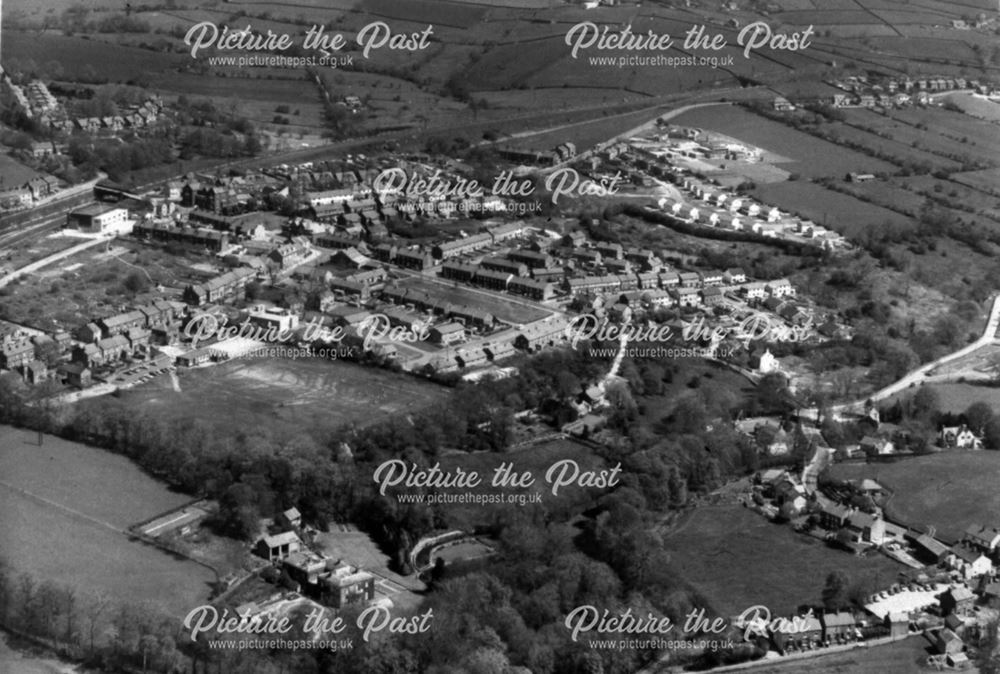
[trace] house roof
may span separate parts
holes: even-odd
[[[838,613],[826,614],[823,615],[823,622],[827,628],[833,627],[852,626],[855,624],[855,618],[851,613],[847,612],[836,612]]]
[[[301,542],[298,536],[295,532],[289,531],[274,535],[267,535],[262,538],[265,545],[269,548],[279,547],[280,546],[295,542]]]
[[[985,555],[978,550],[974,550],[965,546],[960,545],[954,547],[952,550],[953,554],[967,563],[973,563]]]

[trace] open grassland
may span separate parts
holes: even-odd
[[[347,423],[370,424],[390,416],[398,415],[448,400],[449,389],[417,378],[348,362],[309,358],[299,359],[262,359],[237,360],[215,366],[178,371],[179,391],[175,390],[169,378],[161,377],[121,394],[122,401],[169,421],[194,418],[205,419],[221,433],[232,433],[258,427],[269,427],[292,434],[309,429],[330,429]]]
[[[31,573],[38,579],[51,579],[71,586],[83,595],[103,593],[121,602],[149,602],[174,615],[182,615],[206,599],[215,574],[200,565],[173,557],[147,545],[130,540],[122,531],[129,525],[187,501],[189,497],[171,491],[143,473],[127,459],[84,445],[46,436],[38,447],[36,434],[0,426],[0,535],[4,539],[3,555],[17,569]]]
[[[53,62],[58,64],[65,79],[87,81],[95,78],[112,82],[128,82],[151,76],[184,64],[190,57],[109,43],[83,37],[67,36],[51,32],[44,33],[11,31],[4,31],[4,62],[19,61],[23,63],[32,62],[43,66]]]
[[[824,578],[832,571],[842,571],[853,583],[863,583],[878,586],[891,584],[903,567],[880,555],[858,557],[793,531],[788,525],[778,525],[745,508],[736,506],[707,506],[696,509],[684,518],[674,531],[665,536],[665,546],[670,553],[670,567],[688,584],[706,600],[713,611],[722,617],[736,615],[754,605],[766,605],[774,615],[790,615],[800,604],[819,604]]]
[[[759,185],[754,191],[754,196],[763,202],[797,214],[841,233],[849,238],[858,239],[868,228],[881,226],[887,223],[902,227],[911,227],[915,224],[912,220],[893,211],[863,202],[849,195],[829,190],[818,184],[799,181]]]
[[[886,508],[888,514],[915,528],[922,529],[929,525],[936,527],[939,536],[947,540],[956,540],[970,524],[990,524],[991,514],[1000,510],[1000,492],[996,488],[996,476],[1000,466],[1000,452],[984,451],[951,451],[887,463],[863,464],[838,464],[831,468],[831,476],[841,479],[872,478],[892,490],[893,495]],[[948,397],[949,390],[944,388],[942,398]]]
[[[788,161],[779,163],[781,168],[805,177],[837,176],[841,177],[850,172],[891,172],[895,169],[891,164],[833,144],[755,114],[741,107],[722,105],[695,109],[676,117],[672,122],[678,125],[696,127],[719,132],[786,158]]]
[[[951,180],[983,192],[1000,197],[1000,169],[990,169],[981,171],[959,173],[951,176]]]

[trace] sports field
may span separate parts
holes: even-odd
[[[894,492],[886,507],[888,514],[915,528],[924,529],[928,524],[936,528],[938,536],[946,540],[957,539],[970,524],[995,525],[991,514],[1000,510],[1000,492],[996,488],[996,476],[1000,466],[1000,452],[986,451],[953,451],[918,457],[886,464],[837,464],[831,470],[831,476],[841,479],[872,478]]]
[[[736,506],[709,506],[696,509],[672,532],[665,537],[665,547],[670,553],[670,566],[684,581],[705,598],[711,610],[723,617],[735,615],[754,605],[766,605],[774,615],[788,615],[802,604],[819,604],[825,577],[832,571],[843,571],[853,584],[859,582],[876,586],[889,586],[903,567],[880,555],[858,557],[796,532],[786,525],[778,525],[745,508]]]
[[[166,420],[196,418],[203,419],[223,432],[236,432],[250,428],[268,426],[293,433],[310,429],[332,428],[347,423],[370,424],[386,417],[419,409],[447,399],[450,390],[422,379],[348,362],[314,358],[294,359],[238,359],[212,367],[178,371],[177,389],[169,377],[161,377],[122,394],[122,400]]]

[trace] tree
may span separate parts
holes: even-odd
[[[144,291],[148,288],[149,283],[144,273],[137,271],[133,271],[127,276],[123,282],[124,288],[130,293],[134,295]]]
[[[828,574],[821,596],[825,608],[830,611],[834,611],[842,607],[845,603],[847,599],[848,579],[844,573],[839,571],[835,571]]]
[[[983,436],[984,445],[987,449],[996,450],[1000,450],[1000,418],[994,417],[985,425]]]
[[[987,403],[981,401],[972,404],[966,410],[964,414],[967,424],[972,431],[977,434],[982,435],[990,421],[995,417],[991,406]]]

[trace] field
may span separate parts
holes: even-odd
[[[897,642],[814,657],[807,659],[754,667],[752,671],[756,674],[796,674],[806,670],[813,674],[844,674],[848,672],[852,674],[908,674],[925,670],[927,657],[930,653],[928,640],[922,636],[914,636]]]
[[[220,432],[229,433],[267,426],[293,434],[308,429],[330,429],[348,423],[368,424],[447,400],[449,390],[423,380],[349,362],[320,359],[255,359],[237,360],[211,367],[178,371],[179,391],[175,391],[169,378],[161,377],[122,394],[123,400],[167,420],[201,418],[213,423]]]
[[[990,194],[1000,196],[1000,169],[989,169],[980,171],[960,173],[956,174],[951,177],[954,181],[980,191]]]
[[[11,188],[25,184],[30,180],[42,174],[19,162],[13,158],[4,154],[0,154],[0,184],[6,188]]]
[[[886,507],[888,514],[915,528],[922,529],[928,525],[936,527],[938,535],[947,540],[957,539],[968,526],[974,524],[988,524],[992,516],[1000,507],[1000,493],[996,488],[996,475],[1000,465],[1000,453],[988,451],[947,452],[883,464],[837,464],[831,470],[831,476],[842,479],[872,478],[892,490],[894,494]]]
[[[127,459],[105,451],[47,436],[40,447],[35,434],[0,426],[0,521],[0,536],[4,540],[3,555],[16,569],[30,572],[40,580],[47,579],[70,585],[82,595],[104,593],[121,602],[150,602],[175,615],[182,615],[206,599],[215,574],[192,562],[179,560],[145,544],[129,541],[121,530],[132,524],[190,500],[186,495],[176,494],[143,473]]]
[[[862,147],[881,156],[890,157],[893,162],[900,165],[911,164],[923,164],[949,171],[959,170],[962,166],[959,162],[940,155],[954,152],[959,148],[965,148],[951,141],[906,125],[889,122],[882,129],[871,121],[884,121],[868,111],[849,111],[853,113],[865,113],[873,116],[864,120],[867,124],[867,128],[873,128],[885,136],[845,124],[835,123],[825,125],[821,128],[838,142]],[[861,121],[848,116],[852,123],[861,124]]]
[[[831,191],[817,184],[799,181],[759,185],[754,191],[754,196],[764,203],[773,205],[835,230],[849,238],[856,239],[868,229],[882,226],[887,223],[907,229],[915,224],[912,220],[893,211],[861,201],[849,195]]]
[[[665,536],[665,545],[671,556],[670,565],[693,589],[704,597],[714,613],[726,617],[738,614],[750,606],[759,604],[767,606],[773,614],[789,615],[801,604],[818,604],[826,574],[838,570],[844,572],[853,583],[864,582],[880,586],[891,584],[903,567],[880,555],[859,558],[843,551],[834,549],[815,539],[796,533],[787,525],[776,525],[747,509],[735,506],[709,506],[697,508],[684,519],[677,529]]]
[[[946,96],[945,99],[955,104],[967,114],[976,117],[995,123],[1000,122],[1000,103],[995,102],[978,95],[957,93]]]
[[[401,285],[430,292],[443,301],[449,302],[458,306],[472,307],[492,313],[498,320],[516,324],[522,324],[536,321],[549,316],[551,312],[525,303],[519,299],[494,293],[417,278],[411,278],[401,282]]]
[[[827,176],[842,177],[850,172],[868,172],[873,173],[892,172],[896,169],[888,163],[830,143],[753,113],[741,107],[720,105],[695,109],[676,117],[673,121],[676,125],[696,127],[719,132],[783,157],[785,161],[778,162],[781,168],[808,178]]]
[[[657,111],[645,110],[592,121],[579,123],[556,130],[534,134],[508,142],[501,142],[502,146],[543,150],[554,148],[563,142],[574,142],[578,152],[588,150],[601,143],[651,122],[656,117]]]
[[[55,33],[31,33],[12,31],[4,31],[4,61],[9,64],[34,62],[51,71],[57,64],[62,77],[72,80],[106,80],[112,82],[124,82],[137,81],[186,63],[183,56],[144,49],[115,45],[81,37],[70,37]]]

